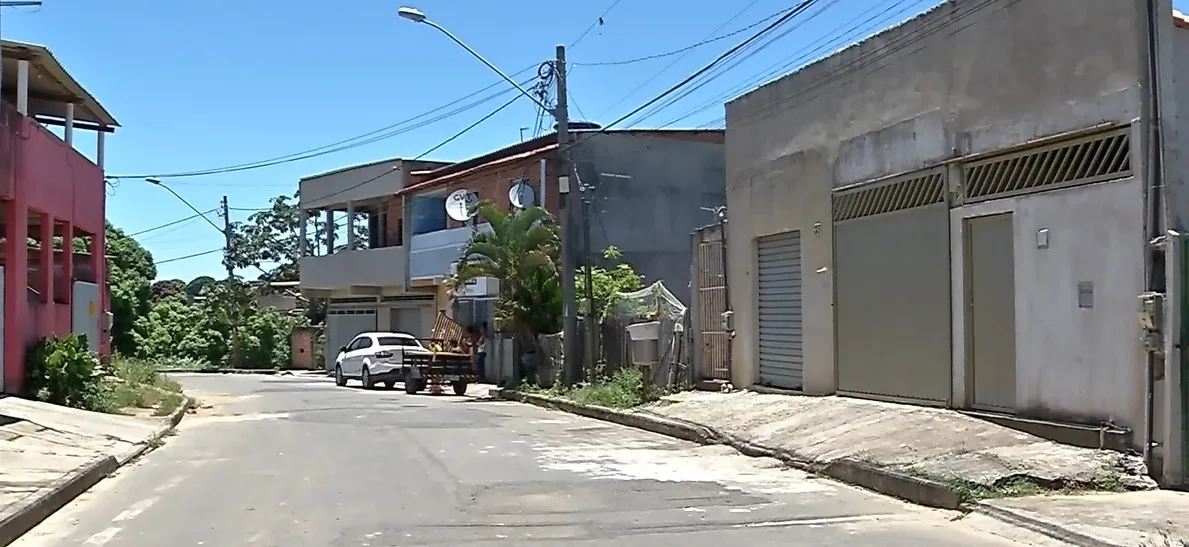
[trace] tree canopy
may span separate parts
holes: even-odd
[[[298,263],[300,256],[300,220],[298,204],[300,193],[278,195],[270,201],[269,207],[248,217],[246,221],[232,223],[232,252],[230,257],[233,267],[242,270],[255,270],[261,273],[260,279],[267,281],[299,281]],[[324,246],[317,243],[325,240],[326,228],[319,215],[311,215],[306,225],[307,252],[313,256],[323,252]],[[368,241],[368,227],[366,222],[355,222],[357,248],[365,248]],[[335,251],[346,248],[346,238],[340,238]]]
[[[496,322],[508,329],[524,343],[534,343],[537,335],[554,333],[560,330],[562,310],[561,288],[558,273],[559,239],[557,229],[548,212],[538,206],[505,213],[489,202],[480,202],[475,211],[489,222],[492,231],[475,233],[463,248],[454,282],[455,290],[476,277],[492,277],[500,280],[500,293],[495,306]]]
[[[111,297],[110,305],[113,316],[111,329],[113,350],[132,355],[137,352],[137,344],[134,332],[138,318],[148,313],[150,308],[151,284],[157,273],[151,254],[135,240],[108,222],[106,226],[106,252],[108,256],[108,269],[107,273]]]

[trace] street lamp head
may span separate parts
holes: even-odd
[[[427,18],[425,14],[416,8],[405,6],[407,7],[399,7],[398,12],[399,16],[417,23],[425,22]]]
[[[145,182],[156,185],[160,185],[161,184],[161,180],[159,178],[155,177],[148,177],[144,179]]]

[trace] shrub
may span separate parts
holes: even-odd
[[[27,365],[29,395],[40,401],[89,410],[101,410],[103,405],[103,392],[102,378],[98,373],[99,359],[89,348],[86,336],[82,334],[73,334],[65,337],[40,339],[31,349]]]

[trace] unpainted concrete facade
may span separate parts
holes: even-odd
[[[1143,3],[1112,0],[950,0],[921,16],[736,99],[727,105],[727,187],[730,294],[735,316],[732,381],[739,388],[757,382],[756,238],[794,230],[802,233],[804,392],[830,394],[837,390],[831,191],[856,183],[940,165],[1061,134],[1103,125],[1132,126],[1132,177],[1097,184],[978,203],[950,209],[953,370],[951,404],[960,407],[966,402],[961,222],[968,217],[997,212],[1015,213],[1016,324],[1018,407],[1043,416],[1118,423],[1138,433],[1145,427],[1145,368],[1137,314],[1137,295],[1144,291],[1146,230],[1143,137],[1137,122],[1145,105],[1140,88],[1145,67]],[[1072,316],[1070,303],[1083,279],[1099,287],[1093,312]],[[1179,175],[1167,179],[1173,228],[1181,223],[1184,199]],[[1044,228],[1053,240],[1046,253],[1037,252],[1036,233]],[[1170,4],[1163,2],[1161,22],[1170,37],[1174,31]],[[1174,80],[1178,71],[1164,83],[1189,98],[1189,83]],[[1177,122],[1175,109],[1165,104],[1165,120]],[[1166,154],[1171,170],[1180,165],[1180,156]],[[1173,146],[1178,136],[1166,129],[1166,146]],[[1184,42],[1184,31],[1177,31],[1176,42]]]

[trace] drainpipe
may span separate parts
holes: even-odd
[[[1167,242],[1164,233],[1164,197],[1162,192],[1164,176],[1160,97],[1160,82],[1162,74],[1159,61],[1159,11],[1158,0],[1143,0],[1145,47],[1143,57],[1144,70],[1141,75],[1142,99],[1141,123],[1144,163],[1146,214],[1145,274],[1144,315],[1149,319],[1145,325],[1146,365],[1143,442],[1143,457],[1150,473],[1153,466],[1153,450],[1155,442],[1154,421],[1154,396],[1157,378],[1161,375],[1163,362],[1161,337],[1163,298],[1165,287],[1163,250],[1160,245]]]

